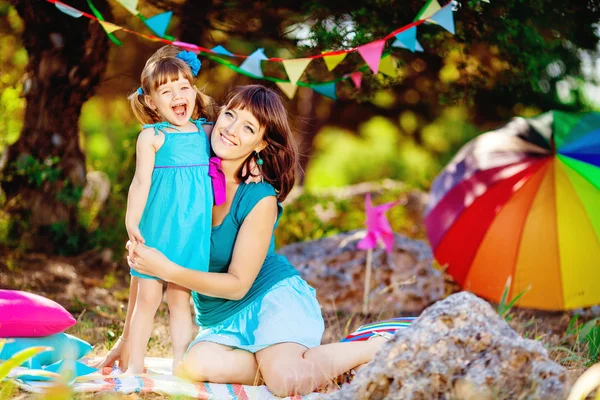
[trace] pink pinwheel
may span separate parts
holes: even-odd
[[[370,288],[372,257],[372,250],[377,247],[379,238],[383,242],[388,254],[392,252],[394,241],[394,234],[385,214],[390,209],[399,203],[399,201],[386,203],[373,207],[370,193],[367,193],[365,199],[366,222],[367,230],[367,235],[357,243],[357,248],[363,250],[367,250],[367,261],[366,268],[365,285],[363,297],[363,314],[368,314],[368,300]]]
[[[381,239],[384,244],[388,254],[392,252],[394,240],[394,234],[385,214],[390,209],[399,203],[398,201],[386,203],[373,207],[372,205],[370,193],[367,193],[365,199],[367,235],[357,243],[357,248],[362,250],[373,249],[377,247],[378,239]]]

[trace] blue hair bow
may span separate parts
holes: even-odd
[[[184,50],[180,52],[179,52],[176,57],[182,60],[188,64],[190,66],[192,73],[193,76],[196,77],[201,67],[201,63],[196,54],[190,51]]]

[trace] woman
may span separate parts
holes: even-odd
[[[209,272],[196,271],[174,264],[157,250],[141,245],[136,247],[129,264],[140,273],[152,275],[192,290],[199,329],[197,337],[192,341],[178,372],[194,380],[221,383],[257,384],[260,377],[274,394],[283,397],[295,394],[306,394],[326,385],[334,378],[353,368],[370,361],[386,339],[378,336],[368,341],[320,345],[324,324],[314,290],[301,278],[285,257],[275,254],[273,233],[282,211],[280,204],[292,188],[297,161],[297,153],[284,106],[276,92],[260,85],[238,87],[231,93],[217,120],[211,135],[212,150],[222,160],[221,166],[226,182],[226,202],[213,208],[213,224]],[[246,184],[247,174],[242,174],[253,160],[260,167],[264,182]],[[122,339],[106,358],[104,364],[127,351],[128,317]]]

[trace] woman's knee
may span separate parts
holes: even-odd
[[[227,366],[222,364],[220,361],[219,352],[223,352],[224,350],[217,348],[218,345],[208,342],[201,342],[195,344],[187,353],[184,358],[183,365],[184,366],[186,375],[191,379],[197,381],[213,381],[215,376],[216,377],[220,376],[222,372],[227,371]]]

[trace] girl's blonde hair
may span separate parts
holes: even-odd
[[[128,97],[132,111],[141,124],[151,124],[163,121],[158,113],[147,105],[145,101],[145,95],[150,93],[170,80],[178,80],[180,72],[193,86],[194,80],[191,68],[186,62],[176,57],[183,49],[170,45],[166,45],[157,50],[147,61],[141,75],[141,88],[143,93],[139,94],[137,90]],[[196,93],[196,99],[194,111],[192,115],[193,120],[203,117],[210,121],[214,119],[217,110],[215,103],[212,98],[206,95],[194,86]]]

